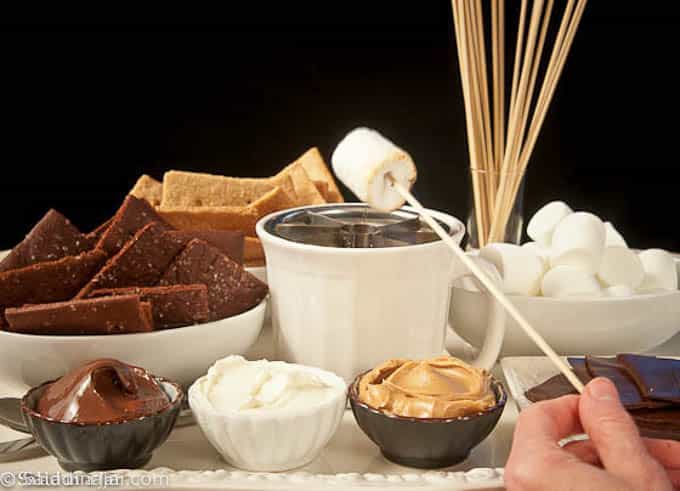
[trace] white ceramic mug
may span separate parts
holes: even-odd
[[[280,359],[333,371],[349,382],[359,373],[391,358],[426,358],[443,354],[450,300],[451,284],[456,277],[467,272],[462,270],[449,248],[440,240],[428,243],[386,248],[342,248],[311,245],[291,241],[270,233],[266,225],[290,210],[265,216],[256,226],[265,251],[271,299],[275,354]],[[489,316],[486,338],[478,357],[472,363],[489,370],[496,361],[502,344],[505,325],[505,315],[501,306],[494,302],[493,314]],[[460,242],[464,235],[464,226],[460,221],[444,213],[432,212],[435,217],[450,228],[453,238]],[[345,207],[358,207],[366,205],[355,204],[338,205]]]

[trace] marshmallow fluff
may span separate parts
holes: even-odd
[[[240,356],[230,356],[216,362],[209,370],[207,376],[199,382],[199,391],[216,412],[270,412],[282,409],[298,410],[319,405],[334,398],[338,391],[338,387],[324,380],[317,374],[298,365],[294,365],[283,362],[271,362],[266,360],[248,361]]]
[[[385,177],[390,173],[394,179],[407,189],[411,188],[417,177],[416,167],[410,155],[376,131],[366,128],[357,128],[348,133],[338,145],[332,155],[332,166],[337,177],[362,201],[379,210],[390,211],[400,208],[406,202]]]

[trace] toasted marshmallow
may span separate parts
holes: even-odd
[[[628,247],[627,243],[623,237],[616,229],[611,222],[606,221],[608,222],[604,222],[605,228],[605,247],[613,246]]]
[[[643,292],[657,290],[673,290],[678,289],[678,275],[674,258],[667,252],[661,249],[649,249],[639,253],[639,258],[642,263],[645,275],[641,285],[639,286],[638,290]]]
[[[506,293],[525,295],[537,295],[540,289],[540,283],[544,270],[543,262],[535,252],[530,249],[507,243],[492,243],[481,249],[480,256],[493,264],[501,275],[503,282],[503,288]]]
[[[608,297],[627,297],[632,296],[636,293],[630,286],[626,285],[615,285],[605,288],[602,292],[603,296]]]
[[[544,296],[549,297],[590,296],[602,296],[601,287],[594,274],[590,273],[579,267],[562,265],[554,267],[545,274],[542,279],[541,290]]]
[[[604,250],[606,232],[603,222],[595,215],[585,212],[575,212],[563,218],[555,228],[552,238],[552,244],[550,260],[551,267],[567,265],[580,268],[589,273],[596,274],[599,270]]]
[[[417,173],[415,165],[410,155],[376,131],[366,128],[357,128],[348,133],[336,148],[332,156],[332,166],[337,177],[363,202],[378,210],[391,211],[399,208],[404,204],[404,200],[387,179],[386,175],[390,173],[396,181],[409,190],[416,179]]]
[[[573,210],[565,203],[561,201],[554,201],[545,205],[535,213],[529,222],[527,228],[527,233],[532,240],[545,247],[549,247],[551,244],[553,232],[560,221],[567,216],[573,213]]]
[[[608,286],[621,285],[625,285],[634,290],[638,288],[641,284],[645,274],[642,263],[637,254],[626,247],[616,246],[611,246],[604,249],[601,265],[597,275],[604,285]]]

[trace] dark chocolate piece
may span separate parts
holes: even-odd
[[[65,217],[55,210],[51,209],[43,217],[32,229],[22,241],[12,249],[10,253],[0,262],[0,272],[21,268],[42,262],[56,260],[69,256],[74,256],[92,249],[96,241],[83,234]]]
[[[224,230],[180,230],[176,231],[169,231],[168,234],[174,237],[181,237],[187,243],[193,239],[200,239],[215,247],[231,259],[239,264],[243,264],[244,244],[244,233],[240,231]]]
[[[602,358],[586,356],[586,365],[591,376],[593,377],[605,377],[611,380],[616,386],[619,393],[619,397],[623,405],[628,409],[654,408],[667,406],[668,404],[658,402],[645,399],[634,382],[626,367],[617,362],[615,358]]]
[[[150,222],[157,222],[167,229],[172,229],[154,210],[147,201],[128,195],[119,209],[113,218],[111,224],[108,228],[102,235],[96,247],[103,249],[111,256],[116,254],[138,231]]]
[[[665,359],[652,356],[648,356],[629,354],[621,354],[616,358],[620,363],[627,368],[638,389],[647,398],[662,401],[666,401],[680,404],[680,360]]]
[[[161,329],[185,326],[205,322],[209,320],[209,306],[207,288],[203,283],[193,285],[181,285],[165,286],[120,288],[95,290],[89,296],[90,298],[97,297],[135,294],[140,296],[142,300],[150,303],[154,322],[154,329]]]
[[[543,383],[528,390],[525,395],[529,401],[536,402],[560,397],[566,395],[576,394],[578,393],[564,375],[559,374],[552,377]],[[592,378],[587,370],[584,358],[567,358],[575,374],[586,385]]]
[[[152,330],[152,322],[151,307],[149,303],[141,301],[139,295],[125,295],[127,296],[106,297],[27,306],[16,308],[8,308],[5,312],[6,319],[9,325],[8,330],[21,333],[51,335],[90,335],[147,332]]]
[[[151,222],[138,231],[124,246],[116,255],[109,259],[102,269],[86,284],[78,294],[76,298],[86,298],[90,292],[96,289],[129,287],[134,286],[151,286],[157,283],[175,256],[183,249],[185,242],[180,238],[174,238],[165,234],[165,226],[157,222]]]
[[[38,400],[36,409],[42,415],[53,420],[68,423],[97,424],[127,421],[154,414],[169,407],[170,399],[156,379],[142,368],[126,364],[114,359],[99,359],[78,367],[47,386]]]
[[[35,304],[68,300],[74,297],[78,292],[93,276],[105,262],[107,255],[102,251],[96,249],[76,256],[70,256],[54,261],[44,262],[29,266],[0,273],[0,309],[19,306],[26,304]]]
[[[229,258],[214,247],[199,239],[192,239],[185,248],[173,261],[161,279],[160,285],[189,284],[201,283],[206,285],[208,289],[210,316],[211,320],[229,317],[246,311],[255,306],[263,300],[268,291],[268,286],[246,271],[238,264]]]

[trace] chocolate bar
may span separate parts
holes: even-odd
[[[111,256],[115,255],[139,230],[149,223],[153,222],[157,222],[168,230],[172,228],[156,213],[146,200],[135,198],[134,196],[128,195],[119,209],[113,218],[111,224],[106,231],[102,234],[97,247],[104,250]]]
[[[89,298],[109,296],[130,295],[130,294],[139,295],[142,301],[149,302],[151,306],[154,325],[154,329],[161,329],[185,326],[205,322],[209,319],[209,308],[207,287],[201,283],[194,285],[182,285],[164,286],[119,288],[95,290],[90,294]]]
[[[569,362],[582,382],[587,383],[594,377],[606,377],[613,381],[617,387],[622,402],[633,418],[640,429],[642,435],[652,438],[662,438],[680,440],[680,404],[673,400],[679,360],[660,358],[649,356],[623,354],[613,358],[600,358],[588,356],[584,358],[569,358]],[[525,395],[532,403],[577,393],[564,375],[559,374],[539,385],[528,390]],[[660,399],[658,394],[665,399]]]
[[[179,230],[166,232],[172,237],[177,237],[182,239],[187,243],[192,239],[200,239],[215,247],[234,261],[240,264],[243,264],[244,249],[244,233],[240,231],[220,230]]]
[[[658,358],[647,356],[628,354],[618,355],[617,360],[624,366],[628,368],[637,387],[644,397],[656,400],[672,402],[680,404],[680,360],[674,360],[668,359],[662,364],[658,364]]]
[[[25,267],[41,262],[57,260],[67,256],[74,256],[93,248],[96,241],[83,234],[65,217],[52,208],[43,217],[32,229],[27,235],[22,242],[15,246],[12,250],[0,263],[0,272]]]
[[[613,358],[602,358],[586,356],[585,361],[588,371],[592,378],[599,377],[605,377],[610,379],[616,385],[622,404],[628,409],[654,408],[667,406],[669,404],[646,399],[644,395],[639,391],[633,379],[633,376],[626,367]]]
[[[157,222],[151,222],[138,231],[124,246],[118,253],[108,260],[104,266],[82,289],[78,294],[76,298],[86,298],[92,290],[106,288],[117,288],[135,286],[151,286],[156,284],[170,263],[186,244],[182,238],[173,238],[165,233],[167,227]]]
[[[7,271],[0,273],[0,309],[19,306],[26,304],[35,304],[68,300],[74,297],[78,292],[93,276],[106,260],[106,253],[100,250],[95,249],[76,256],[70,256],[54,261],[43,262],[22,268]]]
[[[239,314],[255,306],[264,299],[268,291],[268,286],[246,271],[238,264],[222,253],[218,249],[199,239],[192,239],[184,249],[172,262],[160,280],[159,285],[192,284],[198,283],[207,285],[211,320],[224,318]]]
[[[8,330],[14,332],[47,335],[81,335],[120,334],[152,331],[152,320],[151,307],[148,302],[141,302],[139,295],[123,295],[125,296],[108,297],[33,305],[16,308],[8,308],[5,312],[6,319],[9,325]]]

